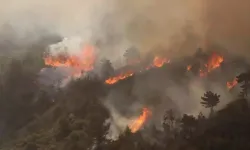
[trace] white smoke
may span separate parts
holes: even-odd
[[[57,56],[59,54],[64,53],[76,56],[80,54],[82,52],[83,48],[83,39],[80,37],[68,37],[70,38],[66,37],[68,38],[62,38],[64,39],[60,42],[50,45],[49,44],[48,51],[52,56]]]

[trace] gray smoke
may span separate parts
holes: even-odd
[[[197,0],[192,0],[188,2],[184,2],[180,0],[161,0],[156,2],[152,0],[144,0],[134,1],[130,0],[126,1],[120,0],[109,0],[101,1],[95,0],[91,1],[83,0],[84,1],[75,0],[71,1],[67,0],[61,1],[57,0],[47,1],[37,1],[25,0],[21,2],[4,1],[0,11],[1,14],[0,25],[7,23],[14,27],[16,33],[26,39],[29,39],[30,32],[33,32],[37,28],[44,28],[53,33],[58,34],[63,37],[79,36],[86,42],[96,42],[99,47],[100,47],[102,55],[108,56],[111,59],[117,59],[123,54],[124,50],[128,48],[132,45],[138,47],[141,51],[146,52],[150,51],[159,45],[161,45],[167,49],[171,47],[173,43],[178,44],[185,40],[183,33],[184,28],[188,25],[194,27],[194,33],[200,36],[203,32],[200,11],[201,2]]]
[[[245,0],[241,0],[236,2],[232,0],[228,1],[224,0],[193,0],[189,1],[173,0],[158,0],[157,2],[152,0],[139,0],[135,1],[129,0],[125,1],[121,0],[106,0],[102,1],[94,0],[65,0],[61,1],[57,0],[50,0],[39,1],[23,0],[22,2],[1,0],[0,13],[0,26],[3,27],[7,24],[12,26],[16,37],[23,42],[32,40],[44,32],[36,30],[38,28],[45,29],[49,32],[59,35],[63,37],[79,36],[85,41],[95,43],[100,47],[102,55],[108,56],[112,59],[119,59],[125,49],[131,46],[135,46],[143,52],[154,51],[156,47],[161,46],[166,50],[169,55],[180,56],[191,54],[197,46],[207,47],[212,44],[216,43],[227,49],[231,53],[235,53],[241,55],[249,51],[249,46],[248,41],[250,36],[248,16],[250,9],[249,1]],[[11,33],[6,32],[5,37],[10,35]],[[1,31],[6,31],[2,27]]]

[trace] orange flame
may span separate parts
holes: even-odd
[[[51,56],[44,58],[45,64],[45,65],[57,67],[72,67],[70,66],[76,67],[80,65],[78,58],[74,56],[63,56],[61,53],[61,55],[54,57],[49,57]]]
[[[129,125],[129,129],[130,129],[132,133],[136,133],[144,124],[147,119],[152,113],[148,108],[143,108],[143,110],[142,115],[141,115]]]
[[[190,71],[192,67],[193,66],[189,65],[187,67],[187,71]]]
[[[166,59],[167,58],[161,58],[157,56],[156,56],[153,61],[153,66],[156,67],[162,67],[165,63],[169,63],[171,61]]]
[[[95,61],[95,58],[94,47],[88,45],[86,46],[85,46],[82,52],[82,56],[72,56],[64,54],[61,54],[57,56],[46,56],[44,59],[45,65],[56,67],[71,67],[78,71],[76,72],[78,73],[82,71],[89,71],[93,69],[93,65]]]
[[[136,73],[133,71],[128,71],[128,72],[117,75],[119,76],[111,77],[106,80],[105,81],[106,84],[114,84],[121,80],[122,80],[129,77],[133,76]],[[156,56],[153,61],[153,63],[149,66],[145,68],[144,69],[144,70],[148,70],[154,67],[158,67],[157,68],[161,67],[166,63],[170,63],[170,60],[169,60],[165,58],[161,58]],[[140,72],[142,72],[141,70]]]
[[[209,60],[207,66],[206,64],[208,71],[209,72],[213,71],[212,70],[217,68],[220,67],[221,63],[224,61],[223,57],[215,53],[213,53]]]
[[[225,84],[227,84],[227,88],[229,89],[232,89],[234,87],[238,84],[237,78],[234,78],[233,81],[229,81]]]
[[[204,77],[205,76],[210,72],[215,69],[221,66],[221,64],[224,60],[225,59],[221,56],[215,53],[213,53],[209,59],[207,64],[205,64],[205,70],[200,70],[200,77]]]
[[[120,80],[122,80],[128,77],[130,77],[134,75],[134,72],[130,71],[131,72],[126,72],[128,73],[117,75],[119,76],[109,78],[106,80],[105,81],[106,84],[113,84],[119,81]]]

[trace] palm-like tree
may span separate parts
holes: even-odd
[[[217,94],[210,91],[207,92],[203,94],[205,95],[200,98],[202,99],[201,104],[206,108],[210,108],[210,116],[213,115],[214,111],[214,109],[213,109],[220,101],[220,95]]]
[[[237,82],[243,84],[241,85],[242,91],[241,93],[240,96],[244,97],[246,96],[247,98],[248,94],[247,94],[250,88],[250,70],[246,72],[241,74],[240,75],[235,78],[237,78]]]

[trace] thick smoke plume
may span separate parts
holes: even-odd
[[[19,35],[26,38],[24,35],[32,32],[34,28],[44,28],[49,31],[62,36],[62,37],[79,36],[86,42],[95,42],[100,48],[103,55],[110,56],[110,54],[116,54],[117,58],[123,54],[124,50],[132,46],[138,47],[141,51],[145,52],[153,50],[159,46],[163,47],[168,50],[174,45],[178,51],[178,45],[185,40],[186,27],[190,26],[194,31],[189,31],[200,39],[203,37],[204,32],[202,22],[202,5],[201,1],[193,0],[186,2],[179,0],[162,0],[158,1],[148,0],[144,0],[134,1],[130,0],[126,1],[120,0],[110,0],[100,1],[96,0],[90,1],[85,0],[83,1],[75,0],[71,1],[67,0],[61,1],[56,0],[34,1],[26,0],[21,2],[8,1],[2,2],[6,5],[1,5],[1,24],[11,24]],[[198,47],[196,43],[191,48]]]
[[[94,0],[90,1],[86,0],[65,0],[61,1],[57,0],[52,0],[36,1],[26,0],[19,2],[12,0],[1,0],[0,13],[0,26],[10,24],[13,28],[15,33],[22,41],[34,39],[31,35],[39,35],[44,31],[37,31],[36,28],[41,28],[53,33],[61,35],[62,37],[77,36],[82,37],[84,41],[91,41],[96,43],[101,49],[103,55],[110,56],[112,53],[118,59],[127,47],[134,46],[145,52],[157,49],[158,46],[162,47],[168,51],[174,52],[175,56],[179,56],[193,52],[193,49],[199,46],[208,46],[215,43],[223,47],[229,51],[239,54],[247,54],[249,47],[248,40],[250,36],[248,16],[250,9],[249,1],[245,0],[241,0],[236,2],[232,0],[228,1],[224,0],[204,0],[200,1],[196,0],[187,1],[175,0],[161,0],[157,1],[149,0],[139,0],[135,1],[129,0],[125,1],[121,0],[103,0],[105,1]],[[4,36],[8,36],[7,32]],[[177,53],[181,50],[182,53]],[[6,29],[1,28],[2,31]]]

